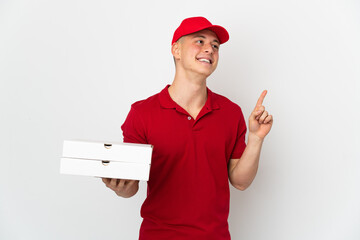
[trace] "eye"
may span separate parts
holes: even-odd
[[[219,46],[215,44],[214,43],[213,48],[218,49],[219,49]]]
[[[197,40],[196,43],[198,43],[202,44],[203,42],[203,40]]]

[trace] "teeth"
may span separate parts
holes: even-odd
[[[211,62],[207,59],[199,59],[199,61],[204,62],[210,63]]]

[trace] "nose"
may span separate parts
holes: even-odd
[[[214,51],[212,47],[211,43],[206,43],[208,44],[204,44],[203,47],[204,52],[212,54]]]

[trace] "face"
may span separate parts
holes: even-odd
[[[176,43],[174,43],[173,48],[173,54],[178,63],[183,70],[203,75],[207,77],[216,69],[219,57],[219,49],[220,45],[219,40],[214,32],[207,30],[203,30],[198,32],[184,36]]]

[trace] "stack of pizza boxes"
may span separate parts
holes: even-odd
[[[110,178],[138,180],[148,181],[149,177],[152,152],[152,145],[146,144],[122,143],[107,143],[94,141],[72,140],[65,140],[63,146],[63,154],[61,160],[60,173],[65,174],[92,176]]]

